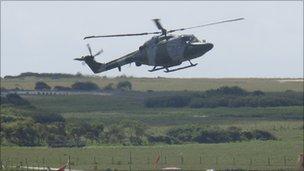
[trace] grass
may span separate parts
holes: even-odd
[[[99,169],[114,168],[122,170],[129,170],[129,166],[134,170],[153,169],[152,163],[155,159],[158,153],[161,157],[158,168],[168,166],[177,166],[187,170],[202,170],[208,168],[214,168],[218,169],[229,168],[257,169],[261,170],[272,169],[284,169],[288,168],[295,169],[298,155],[303,151],[303,136],[301,127],[303,123],[299,121],[283,121],[279,122],[271,121],[252,123],[240,122],[239,126],[250,128],[258,127],[262,129],[270,129],[279,137],[279,141],[256,141],[229,143],[213,144],[198,144],[176,145],[166,145],[134,147],[130,146],[126,147],[122,146],[92,146],[84,148],[57,148],[57,149],[42,147],[29,148],[19,147],[1,147],[1,158],[4,165],[8,161],[12,161],[16,164],[19,164],[27,159],[29,165],[42,165],[43,162],[53,167],[57,167],[67,161],[67,155],[71,155],[71,160],[74,164],[71,168],[84,169],[93,169],[94,165],[94,157]],[[129,163],[131,159],[132,164]]]
[[[143,100],[137,98],[132,96],[109,96],[87,95],[71,95],[69,96],[24,96],[30,103],[40,110],[61,113],[66,118],[81,118],[89,121],[109,123],[114,123],[126,119],[132,119],[139,120],[153,126],[160,125],[171,125],[195,123],[208,124],[228,122],[232,123],[240,121],[251,120],[255,121],[260,120],[287,120],[285,119],[297,120],[302,119],[303,113],[303,106],[273,107],[266,107],[254,108],[250,107],[232,108],[227,108],[223,107],[217,108],[201,108],[197,109],[193,108],[145,108],[143,105]]]
[[[114,168],[122,170],[138,170],[153,169],[153,162],[159,153],[161,156],[158,167],[177,166],[187,170],[204,170],[208,168],[223,169],[235,168],[261,170],[280,169],[296,169],[297,157],[303,150],[303,106],[276,107],[254,108],[247,107],[237,108],[202,108],[198,109],[190,108],[145,108],[141,96],[127,94],[120,96],[79,95],[63,96],[23,96],[39,110],[44,111],[60,113],[67,119],[76,118],[87,120],[91,122],[116,123],[124,119],[139,120],[149,125],[149,131],[160,135],[173,126],[196,123],[201,124],[215,125],[221,127],[235,126],[250,130],[255,129],[267,130],[278,137],[278,141],[247,141],[231,143],[207,144],[166,145],[144,146],[90,146],[83,148],[58,148],[36,147],[17,147],[1,146],[1,160],[3,165],[25,165],[26,160],[30,166],[46,165],[57,167],[66,162],[68,155],[71,155],[72,168],[90,170],[94,168],[94,157],[99,169]],[[279,82],[275,79],[238,78],[232,79],[211,79],[203,78],[197,79],[157,78],[128,78],[132,83],[134,89],[143,91],[150,90],[205,90],[222,86],[229,86],[236,85],[251,91],[257,89],[270,92],[290,90],[303,91],[303,82]],[[47,83],[52,86],[58,85],[69,86],[75,82],[87,80],[92,81],[103,87],[109,83],[116,83],[127,78],[84,78],[80,80],[73,79],[38,79]],[[28,77],[24,79],[1,79],[1,87],[13,88],[17,86],[32,90],[37,79]],[[1,113],[24,112],[23,110],[15,111],[9,108],[1,108]]]
[[[77,81],[90,81],[94,82],[100,86],[100,87],[104,87],[110,83],[114,83],[116,85],[118,82],[126,80],[130,81],[134,90],[143,91],[151,90],[160,91],[176,91],[185,90],[202,91],[217,88],[223,86],[238,86],[250,91],[256,90],[260,90],[268,92],[282,91],[289,90],[299,91],[303,91],[303,81],[293,81],[279,82],[280,79],[287,80],[282,78],[182,78],[184,79],[178,78],[110,78],[92,77],[61,79],[39,78],[29,77],[19,79],[1,79],[1,87],[8,88],[13,88],[18,87],[26,89],[34,89],[35,83],[38,81],[43,81],[53,87],[57,85],[66,86],[70,86]]]

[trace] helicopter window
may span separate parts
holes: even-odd
[[[200,42],[196,37],[192,37],[190,41],[191,43],[195,43]]]

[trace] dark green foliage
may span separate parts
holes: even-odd
[[[168,136],[164,135],[160,135],[158,136],[148,136],[147,138],[149,142],[153,144],[158,143],[173,144],[180,144],[180,142],[176,139],[173,137]]]
[[[265,93],[259,90],[251,92],[248,92],[238,87],[223,87],[213,90],[209,90],[205,92],[201,92],[193,93],[189,92],[188,95],[180,95],[160,96],[156,96],[148,98],[144,101],[145,107],[180,107],[189,106],[193,108],[199,108],[206,107],[204,108],[227,107],[264,107],[287,106],[299,106],[303,105],[303,93],[290,91],[273,93]],[[183,94],[186,92],[182,92]]]
[[[64,122],[65,120],[60,114],[52,113],[39,113],[33,112],[33,113],[26,115],[32,118],[35,122],[40,123],[45,123],[60,122]]]
[[[117,84],[117,89],[126,90],[132,90],[132,86],[131,82],[127,81],[122,81]]]
[[[51,88],[49,85],[44,82],[40,81],[39,81],[37,82],[36,82],[35,86],[35,90],[50,90]]]
[[[74,90],[83,91],[93,91],[100,90],[99,86],[97,84],[90,82],[77,82],[75,83],[70,87]]]
[[[19,121],[7,124],[8,125],[3,126],[3,130],[2,130],[6,139],[8,141],[15,144],[22,146],[35,146],[39,145],[39,134],[37,129],[35,129],[34,124],[33,122],[29,120],[24,120],[26,121]]]
[[[189,126],[185,126],[172,128],[168,130],[165,136],[149,136],[148,141],[152,143],[161,143],[174,144],[191,142],[202,143],[219,143],[234,142],[239,141],[256,139],[257,140],[276,140],[276,137],[270,133],[266,131],[259,130],[255,130],[250,132],[248,131],[244,131],[239,128],[235,127],[231,127],[224,129],[217,127],[206,127],[195,125],[191,125]]]
[[[18,95],[16,94],[7,94],[7,95],[3,97],[2,95],[1,98],[1,104],[11,104],[17,106],[29,106],[30,104],[29,102]]]
[[[184,107],[188,105],[191,99],[187,96],[182,96],[177,95],[173,96],[169,96],[153,97],[146,99],[145,102],[144,101],[146,107]]]
[[[52,89],[58,91],[69,91],[72,89],[70,87],[60,86],[56,86]]]
[[[276,140],[276,137],[272,134],[266,131],[260,130],[254,130],[252,133],[253,137],[258,140]]]
[[[58,79],[61,78],[76,78],[83,77],[80,73],[74,74],[76,75],[71,74],[55,73],[36,73],[30,72],[27,72],[23,73],[19,74],[21,75],[13,76],[8,76],[10,75],[3,77],[6,79],[20,78],[29,77],[46,78]]]
[[[225,87],[221,87],[217,89],[213,89],[206,91],[206,96],[222,95],[226,95],[243,96],[248,94],[248,92],[247,91],[241,88],[236,86],[231,87],[223,86]]]

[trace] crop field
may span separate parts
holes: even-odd
[[[245,89],[250,91],[255,90],[259,90],[269,92],[290,90],[299,91],[303,91],[303,79],[296,79],[274,78],[182,78],[184,79],[178,78],[113,78],[93,77],[71,78],[62,78],[54,79],[46,78],[24,77],[26,78],[5,79],[1,79],[1,87],[8,88],[15,88],[17,87],[25,89],[34,89],[34,86],[37,81],[43,81],[52,87],[60,85],[63,86],[70,86],[77,81],[90,81],[95,83],[101,87],[104,87],[110,83],[117,84],[118,82],[127,80],[131,82],[134,90],[143,91],[151,90],[158,91],[178,91],[185,90],[202,91],[217,88],[223,86],[238,86]]]

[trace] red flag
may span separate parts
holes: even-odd
[[[58,171],[64,171],[66,167],[66,165],[64,165],[57,170]]]

